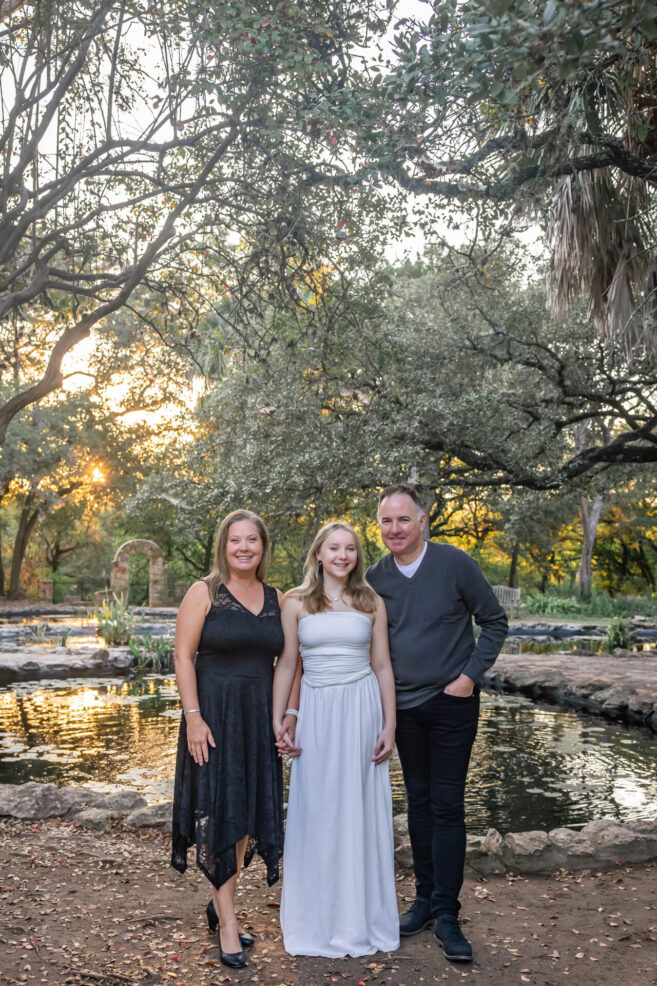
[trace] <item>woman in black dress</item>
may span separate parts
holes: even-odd
[[[182,873],[187,867],[187,849],[195,843],[197,864],[215,889],[206,910],[210,931],[219,924],[220,961],[234,969],[245,964],[243,949],[254,941],[239,928],[233,902],[239,871],[257,852],[266,862],[268,884],[276,882],[283,840],[282,775],[272,727],[272,685],[274,660],[283,648],[278,591],[263,582],[270,554],[268,531],[259,516],[241,509],[226,516],[217,535],[214,567],[209,577],[192,585],[180,605],[176,626],[175,653],[176,676],[183,709],[178,748],[174,794],[172,865]]]

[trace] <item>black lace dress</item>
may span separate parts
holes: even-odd
[[[200,711],[211,731],[217,748],[209,748],[209,763],[198,766],[188,752],[185,717],[181,720],[175,777],[172,840],[172,865],[182,873],[187,867],[187,849],[195,843],[198,866],[217,889],[237,871],[235,844],[249,835],[245,866],[256,851],[266,863],[268,884],[277,881],[283,841],[282,772],[273,736],[272,713],[273,661],[282,650],[284,641],[276,589],[265,584],[263,609],[255,616],[222,585],[216,602],[211,606],[204,623],[195,664]]]

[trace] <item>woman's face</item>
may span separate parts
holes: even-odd
[[[337,578],[342,579],[346,578],[356,565],[358,557],[356,541],[352,533],[339,528],[331,533],[324,541],[316,555],[317,559],[322,562],[324,573],[332,575]]]
[[[264,548],[263,543],[257,528],[251,520],[240,520],[235,522],[229,527],[226,548],[226,560],[231,574],[239,576],[251,575],[256,571],[262,557]]]

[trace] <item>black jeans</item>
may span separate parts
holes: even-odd
[[[477,732],[479,709],[479,687],[470,698],[459,698],[441,693],[415,708],[397,710],[396,744],[402,767],[408,800],[408,824],[413,856],[417,896],[432,900],[432,914],[459,914],[459,894],[462,886],[466,844],[464,809],[465,784],[472,746]]]

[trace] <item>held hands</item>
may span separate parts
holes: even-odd
[[[295,746],[296,717],[292,715],[288,715],[283,718],[281,725],[274,724],[274,730],[276,738],[276,745],[279,757],[286,755],[296,757],[302,752],[301,748]]]
[[[209,758],[209,754],[208,743],[213,749],[216,745],[211,731],[199,713],[195,713],[186,719],[187,731],[187,742],[189,752],[197,764],[201,765],[208,762]]]
[[[464,674],[460,674],[457,678],[447,684],[444,689],[444,693],[453,696],[463,698],[468,698],[473,694],[475,683],[471,678]]]
[[[377,738],[373,753],[372,760],[376,765],[384,762],[391,756],[393,750],[395,737],[395,728],[387,725],[381,732]]]

